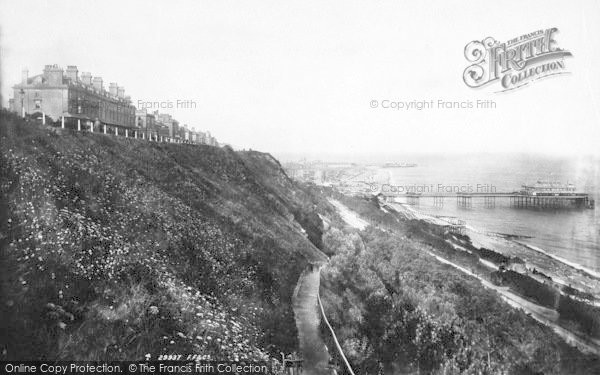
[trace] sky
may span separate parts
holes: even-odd
[[[569,155],[598,154],[600,131],[600,1],[587,1],[418,1],[104,1],[100,2],[0,0],[0,89],[4,106],[13,94],[10,87],[20,81],[22,67],[28,67],[30,76],[40,74],[45,64],[77,65],[80,72],[88,71],[103,77],[106,88],[111,81],[123,86],[134,102],[154,102],[175,108],[158,109],[199,130],[208,130],[221,141],[240,149],[253,149],[279,154],[338,154],[427,153],[524,152]],[[469,64],[463,53],[468,42],[491,37],[503,42],[539,29],[558,28],[555,39],[559,47],[569,50],[574,56],[564,60],[569,73],[544,79],[517,90],[498,93],[498,84],[474,90],[463,83],[463,72]],[[402,110],[383,108],[384,103],[432,100],[445,102],[494,101],[497,108],[441,108]],[[195,108],[177,108],[177,101],[195,102]]]

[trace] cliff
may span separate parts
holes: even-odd
[[[135,359],[166,353],[199,353],[220,359],[252,358],[263,359],[296,349],[297,342],[291,302],[294,285],[305,264],[325,259],[319,248],[322,228],[314,208],[322,203],[315,196],[293,183],[270,155],[208,146],[167,144],[40,126],[3,111],[0,118],[1,139],[0,258],[2,303],[0,307],[0,345],[5,351],[2,359]]]

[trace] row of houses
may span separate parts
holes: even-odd
[[[68,66],[64,69],[55,64],[46,66],[41,74],[30,77],[27,69],[23,69],[21,82],[13,86],[14,95],[9,101],[10,110],[26,115],[42,117],[44,122],[60,122],[63,127],[76,128],[85,128],[95,131],[107,130],[113,133],[135,134],[142,138],[179,142],[207,144],[217,146],[219,142],[208,132],[196,131],[185,124],[181,124],[169,114],[154,112],[150,113],[145,109],[137,109],[132,103],[130,96],[125,95],[125,88],[115,83],[110,83],[106,91],[103,78],[87,72],[79,73],[77,66]]]
[[[187,124],[182,125],[169,114],[161,113],[158,111],[149,112],[144,108],[135,111],[136,128],[140,132],[141,136],[150,139],[170,139],[187,143],[194,143],[218,146],[216,138],[212,136],[210,132],[197,131],[189,128]]]

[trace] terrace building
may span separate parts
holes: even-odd
[[[157,122],[154,114],[147,112],[147,109],[136,110],[136,125],[139,130],[140,136],[145,139],[158,140],[158,128],[159,126]]]
[[[68,66],[65,70],[56,65],[46,65],[42,73],[29,78],[28,70],[23,70],[21,83],[13,86],[14,96],[11,102],[12,110],[19,113],[33,115],[38,114],[48,116],[51,121],[64,121],[68,127],[73,127],[78,123],[87,126],[95,125],[96,131],[100,131],[100,125],[106,125],[118,131],[125,129],[136,130],[135,108],[131,103],[130,97],[126,96],[124,88],[115,83],[111,83],[107,92],[104,88],[102,77],[92,77],[91,73],[83,72],[80,78],[77,66]]]
[[[168,137],[174,140],[181,139],[179,128],[179,123],[177,120],[173,119],[171,115],[169,114],[158,113],[158,111],[154,111],[158,121],[159,122],[168,127]]]
[[[181,130],[181,135],[183,136],[183,140],[188,143],[191,142],[190,130],[188,128],[187,124],[184,124],[184,125]]]
[[[204,139],[204,143],[208,145],[214,146],[218,146],[218,143],[215,137],[211,136],[210,132],[206,132]]]
[[[130,97],[125,95],[125,89],[116,83],[110,83],[107,91],[104,87],[103,78],[87,72],[79,73],[77,66],[70,65],[65,69],[55,64],[46,65],[42,73],[31,77],[27,69],[23,69],[21,82],[13,86],[14,97],[9,100],[9,107],[12,111],[37,118],[44,118],[46,122],[55,122],[70,128],[85,129],[93,131],[160,141],[180,142],[218,146],[216,139],[208,132],[202,132],[181,124],[170,115],[156,111],[149,113],[147,109],[136,110],[131,101]]]

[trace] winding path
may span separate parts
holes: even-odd
[[[312,266],[304,270],[301,275],[296,286],[293,298],[293,306],[298,334],[300,349],[304,360],[303,367],[303,375],[328,375],[333,373],[328,366],[330,357],[326,346],[319,333],[320,316],[318,308],[317,299],[320,283],[320,275],[318,266]]]

